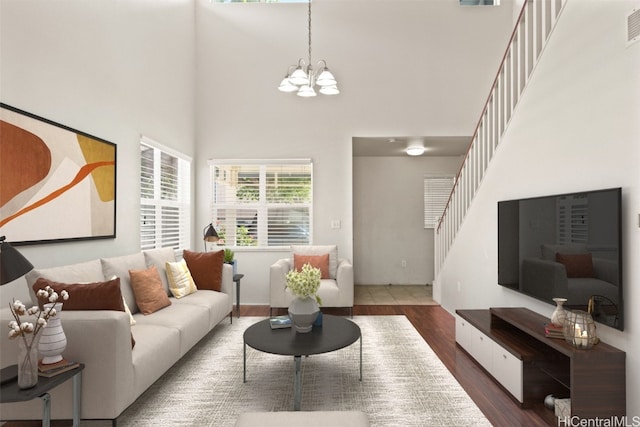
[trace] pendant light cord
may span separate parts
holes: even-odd
[[[311,0],[309,0],[308,5],[308,62],[309,67],[311,64]]]

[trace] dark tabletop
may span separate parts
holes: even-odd
[[[0,402],[5,403],[26,401],[40,397],[40,396],[66,381],[84,369],[84,364],[80,364],[79,367],[73,369],[59,374],[51,378],[39,377],[37,385],[31,388],[22,390],[18,387],[17,378],[15,380],[2,384],[0,394]],[[3,369],[13,369],[13,365],[9,367]],[[15,368],[17,372],[17,364]]]
[[[331,352],[351,345],[361,337],[361,332],[359,326],[346,318],[329,315],[323,315],[322,327],[314,326],[311,332],[305,333],[297,333],[293,328],[271,329],[269,319],[263,320],[249,327],[244,333],[244,343],[257,350],[269,353],[281,355],[303,356]]]

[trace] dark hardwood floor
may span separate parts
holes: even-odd
[[[547,426],[548,424],[531,410],[523,410],[461,349],[455,343],[455,318],[440,306],[384,305],[357,305],[353,311],[353,315],[406,315],[417,330],[493,425],[499,427],[525,427]],[[269,316],[269,306],[241,306],[241,316]],[[1,427],[32,427],[39,426],[40,422],[8,422]],[[329,314],[348,315],[348,309],[326,309],[322,311]],[[52,421],[51,427],[71,426],[71,421]],[[274,310],[274,314],[286,314],[286,310]]]

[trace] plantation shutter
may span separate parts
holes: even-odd
[[[430,177],[424,176],[424,228],[435,228],[439,222],[443,213],[451,193],[454,182],[454,177],[450,176],[438,177]]]
[[[165,247],[171,247],[177,251],[191,247],[190,240],[190,189],[191,159],[148,139],[143,137],[140,147],[141,151],[140,188],[140,244],[142,250]]]
[[[312,182],[312,164],[310,160],[293,160],[244,160],[240,161],[220,160],[211,161],[212,205],[212,217],[217,231],[227,246],[254,246],[258,247],[277,246],[287,246],[293,244],[311,244]]]

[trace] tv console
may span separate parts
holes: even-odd
[[[533,409],[552,425],[558,424],[553,410],[546,409],[543,404],[545,396],[552,394],[557,398],[571,398],[571,415],[584,419],[623,417],[626,413],[625,359],[626,353],[602,342],[587,350],[576,349],[564,340],[545,336],[544,328],[549,319],[525,308],[492,308],[477,310],[456,310],[456,342],[472,357],[524,408]]]

